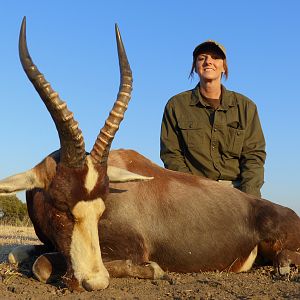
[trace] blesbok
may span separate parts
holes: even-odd
[[[25,71],[44,101],[57,127],[61,144],[60,150],[49,155],[39,164],[31,170],[0,181],[0,192],[5,193],[25,189],[29,214],[38,237],[46,245],[44,250],[36,246],[19,248],[11,252],[9,258],[11,262],[20,262],[34,253],[41,252],[33,266],[33,272],[38,279],[47,283],[56,275],[61,276],[70,289],[81,289],[92,290],[104,288],[108,285],[109,276],[133,276],[143,278],[163,278],[164,271],[189,272],[220,270],[240,272],[249,270],[258,254],[265,259],[273,262],[280,274],[288,273],[291,265],[300,265],[300,219],[292,210],[263,199],[259,199],[211,180],[191,175],[163,169],[133,150],[120,150],[110,151],[110,145],[119,122],[122,118],[126,105],[120,104],[129,100],[131,88],[131,73],[121,41],[117,33],[121,72],[121,90],[115,105],[90,154],[85,152],[81,133],[71,114],[33,64],[27,50],[25,35],[25,25],[23,21],[20,37],[20,56]]]

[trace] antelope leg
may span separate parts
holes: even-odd
[[[139,264],[135,264],[130,260],[113,260],[115,261],[104,262],[104,264],[111,277],[134,277],[144,279],[160,279],[164,278],[165,273],[164,272],[157,263],[149,261],[145,263]]]
[[[274,263],[274,265],[280,275],[286,275],[290,273],[290,267],[291,265],[300,266],[300,253],[298,252],[285,249],[286,250],[282,250],[276,257]]]

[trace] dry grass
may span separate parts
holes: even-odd
[[[2,279],[2,283],[7,285],[15,276],[22,276],[22,274],[17,270],[16,266],[14,266],[8,263],[0,263],[0,275]]]
[[[21,245],[39,244],[40,243],[36,235],[35,234],[33,227],[20,227],[8,225],[0,225],[0,263],[8,262],[7,261],[7,256],[10,251],[15,247]]]

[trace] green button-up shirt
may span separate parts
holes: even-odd
[[[266,156],[265,147],[265,141],[256,106],[250,99],[238,93],[227,90],[222,85],[221,104],[214,112],[202,98],[197,85],[193,90],[186,91],[171,98],[166,105],[163,117],[161,131],[161,158],[166,168],[179,171],[207,177],[216,180],[237,180],[241,182],[239,189],[245,192],[260,197],[260,190],[264,181],[264,164]]]

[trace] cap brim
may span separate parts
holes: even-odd
[[[208,51],[212,51],[215,52],[220,55],[221,58],[224,59],[226,58],[226,54],[222,48],[217,44],[213,42],[206,42],[202,43],[195,48],[193,52],[193,56],[194,58],[200,54]]]

